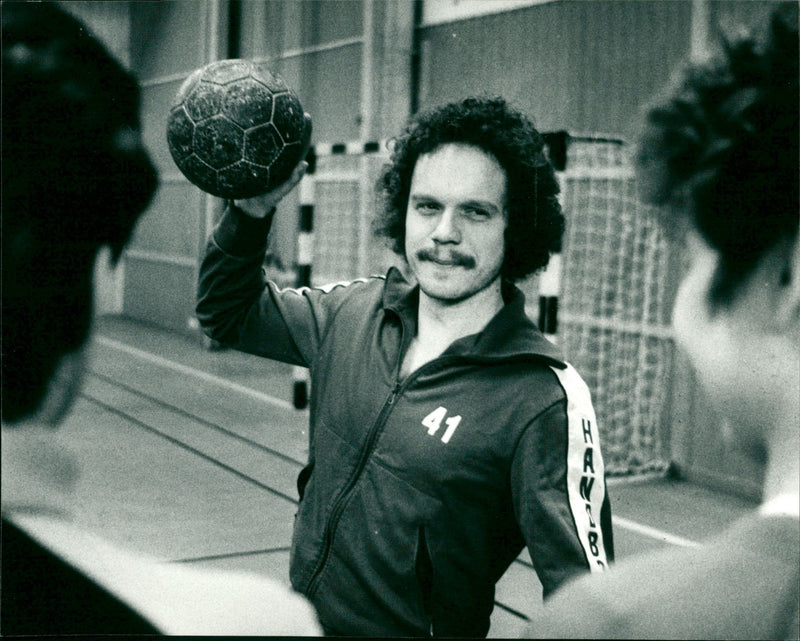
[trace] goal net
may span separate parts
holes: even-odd
[[[388,152],[385,144],[379,144],[377,152],[333,154],[318,153],[316,169],[314,175],[314,255],[312,273],[312,283],[319,285],[383,273],[398,260],[384,243],[373,236],[372,225],[375,213],[375,187],[382,166],[388,159]]]
[[[591,391],[603,442],[603,453],[609,475],[664,470],[668,459],[666,413],[672,367],[673,347],[670,328],[669,255],[667,242],[644,205],[637,200],[636,181],[622,142],[578,137],[569,144],[566,169],[560,176],[563,208],[568,222],[563,243],[558,322],[558,338],[569,360],[581,374]]]

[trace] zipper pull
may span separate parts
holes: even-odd
[[[394,387],[391,391],[390,396],[388,400],[388,405],[393,405],[399,391],[400,385],[400,381],[396,382]]]

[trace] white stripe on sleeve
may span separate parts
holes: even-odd
[[[606,493],[604,465],[600,448],[596,419],[588,387],[574,368],[569,363],[565,369],[552,368],[558,378],[567,398],[568,441],[567,446],[567,488],[570,507],[578,536],[592,572],[605,570],[608,566],[600,520],[601,510]]]

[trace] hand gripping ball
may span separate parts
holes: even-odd
[[[170,152],[179,169],[190,181],[204,191],[215,196],[232,199],[248,198],[268,192],[289,178],[295,166],[303,159],[311,136],[311,120],[304,112],[297,96],[277,74],[273,73],[262,63],[239,59],[230,59],[211,63],[193,72],[180,87],[168,117],[167,140]]]

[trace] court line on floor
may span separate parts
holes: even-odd
[[[618,527],[674,545],[684,547],[701,547],[701,543],[688,539],[648,526],[614,515],[612,515],[612,522],[614,527]]]
[[[701,543],[648,526],[616,515],[612,515],[612,523],[614,528],[619,528],[634,532],[641,535],[658,540],[665,543],[682,547],[701,547]],[[518,557],[513,561],[530,569],[534,570],[533,564],[525,559]]]
[[[304,467],[305,463],[281,452],[249,438],[243,436],[232,430],[228,429],[173,404],[165,401],[142,390],[95,371],[89,370],[90,375],[113,386],[124,390],[135,396],[145,399],[169,411],[180,415],[248,445],[261,451],[295,465],[299,468]]]
[[[223,469],[248,482],[272,494],[288,501],[296,506],[299,502],[297,499],[276,489],[271,486],[256,479],[188,444],[144,422],[128,413],[113,406],[83,390],[81,393],[81,397],[105,410],[130,422],[151,433],[161,437],[183,449]]]
[[[261,556],[276,553],[290,552],[291,546],[282,546],[280,547],[270,548],[258,550],[251,550],[236,552],[178,559],[171,561],[173,563],[181,563],[188,564],[192,563],[212,561],[232,559],[254,556]]]
[[[523,613],[519,611],[496,600],[495,599],[494,605],[505,611],[510,614],[526,622],[530,622],[530,617]]]
[[[102,336],[97,336],[93,339],[101,344],[124,352],[165,368],[209,382],[245,395],[260,401],[288,410],[298,411],[292,403],[266,394],[216,375],[181,364],[143,350],[128,345],[119,341]]]

